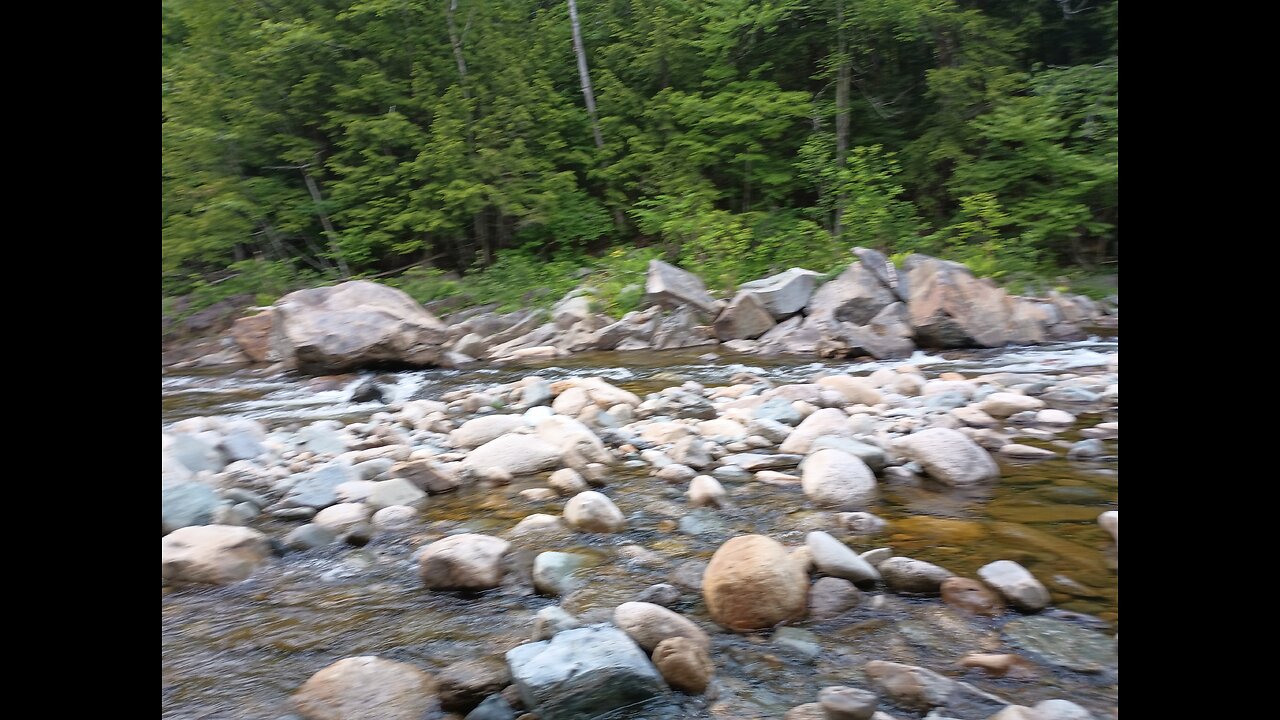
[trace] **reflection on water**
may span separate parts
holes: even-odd
[[[654,583],[670,581],[673,569],[688,561],[706,561],[724,540],[741,533],[764,533],[788,545],[801,545],[807,530],[835,528],[831,514],[813,509],[799,489],[752,483],[726,484],[734,505],[680,531],[673,521],[687,513],[681,486],[670,486],[639,471],[617,468],[606,491],[628,517],[628,531],[617,535],[534,536],[514,540],[513,571],[504,587],[477,595],[424,591],[410,557],[416,548],[440,535],[464,531],[503,534],[529,513],[559,513],[563,500],[531,503],[518,497],[519,490],[544,485],[545,476],[486,491],[473,487],[431,498],[418,534],[379,534],[364,548],[337,546],[276,559],[245,582],[222,588],[165,588],[162,601],[163,702],[165,718],[276,718],[291,712],[286,698],[314,672],[342,657],[370,653],[436,670],[456,661],[500,654],[529,638],[535,613],[555,600],[533,594],[526,574],[535,554],[544,550],[584,551],[604,560],[585,572],[591,581],[562,600],[565,607],[600,621],[617,605]],[[1118,440],[1104,441],[1106,460],[1069,463],[1064,452],[1086,426],[1119,419],[1114,406],[1080,407],[1048,402],[1079,415],[1076,427],[1044,439],[1020,437],[1017,442],[1056,450],[1057,458],[1037,462],[999,459],[1003,476],[996,485],[964,490],[882,480],[880,499],[870,510],[890,522],[881,535],[863,538],[832,531],[860,551],[884,546],[970,577],[985,563],[1006,558],[1023,564],[1051,590],[1054,608],[1100,617],[1112,634],[1118,630],[1116,546],[1096,522],[1097,514],[1118,507]],[[964,618],[937,601],[884,595],[830,621],[799,623],[815,635],[821,651],[812,659],[771,641],[769,633],[712,635],[720,689],[718,700],[679,697],[675,710],[641,710],[633,717],[780,718],[793,705],[815,701],[819,688],[835,684],[866,686],[860,667],[871,659],[920,664],[1028,706],[1053,696],[1070,699],[1105,717],[1117,703],[1115,674],[1086,674],[1038,664],[1035,679],[990,679],[956,664],[968,652],[1009,652],[998,630],[1016,611],[999,618]],[[595,374],[641,395],[691,379],[709,386],[727,384],[734,374],[748,373],[780,382],[805,382],[820,370],[861,373],[911,363],[932,378],[940,373],[1104,374],[1117,343],[1094,339],[1084,342],[1010,350],[923,353],[898,361],[813,363],[724,354],[713,360],[702,359],[708,348],[666,353],[589,354],[537,365],[384,374],[395,400],[438,396],[451,390],[509,382],[534,373],[551,380]],[[315,390],[313,381],[293,376],[205,370],[163,375],[163,422],[211,414],[253,417],[274,428],[325,418],[362,422],[383,405],[346,403],[347,388]],[[699,593],[687,591],[675,609],[712,628]],[[642,565],[618,551],[627,544],[639,544],[663,557],[659,566]],[[271,520],[254,526],[278,537],[294,524]],[[881,704],[900,718],[919,716]]]

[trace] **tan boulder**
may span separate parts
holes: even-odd
[[[733,538],[720,547],[713,556],[703,575],[703,595],[713,620],[731,630],[744,631],[769,628],[785,621],[803,617],[807,609],[808,578],[796,563],[790,561],[785,547],[773,539],[760,535],[747,535]]]

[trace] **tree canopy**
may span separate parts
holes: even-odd
[[[953,257],[991,275],[1096,266],[1117,257],[1118,15],[1115,0],[583,0],[574,7],[558,0],[165,0],[162,4],[162,254],[165,293],[185,292],[230,270],[269,266],[273,277],[323,279],[393,273],[410,266],[466,274],[489,268],[508,256],[530,262],[613,256],[610,251],[644,248],[678,262],[722,288],[797,264],[823,271],[848,260],[849,245],[874,247],[892,254],[921,250]]]

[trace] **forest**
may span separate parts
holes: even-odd
[[[189,309],[246,292],[264,304],[295,288],[366,277],[402,288],[421,301],[447,298],[513,306],[548,303],[583,281],[602,287],[618,312],[636,307],[647,259],[662,258],[695,272],[718,291],[795,265],[827,273],[851,262],[850,246],[874,247],[897,259],[917,251],[945,257],[1027,292],[1065,282],[1086,293],[1089,277],[1118,271],[1118,9],[1115,0],[164,0],[162,6],[162,296]]]

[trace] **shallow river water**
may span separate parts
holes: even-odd
[[[341,545],[275,558],[245,581],[225,587],[165,587],[162,592],[162,701],[164,718],[283,718],[293,712],[287,697],[315,672],[343,657],[374,654],[434,671],[456,661],[501,655],[530,637],[535,612],[558,600],[534,594],[526,575],[480,595],[424,590],[410,556],[419,546],[440,536],[464,531],[502,535],[531,512],[559,513],[563,500],[532,503],[517,496],[520,490],[544,485],[544,476],[488,490],[473,485],[431,499],[416,531],[377,534],[364,548]],[[880,499],[867,509],[890,523],[876,536],[854,536],[834,528],[830,513],[816,510],[797,487],[778,487],[755,482],[727,484],[733,508],[698,512],[682,527],[677,523],[688,511],[681,488],[620,466],[604,490],[628,518],[628,530],[617,535],[575,534],[554,543],[512,540],[526,569],[540,550],[588,553],[598,563],[582,574],[590,581],[560,602],[567,610],[597,621],[653,583],[670,582],[685,561],[708,561],[718,546],[734,535],[760,532],[795,547],[809,530],[827,529],[859,552],[878,547],[937,564],[967,578],[992,560],[1012,559],[1030,570],[1052,593],[1050,616],[1112,635],[1118,633],[1117,546],[1095,520],[1102,511],[1118,509],[1118,440],[1105,440],[1105,456],[1088,462],[1066,460],[1066,450],[1083,428],[1118,419],[1118,402],[1086,404],[1045,401],[1078,417],[1075,427],[1046,437],[1016,437],[1014,442],[1054,449],[1056,458],[1023,462],[996,456],[1002,470],[999,482],[967,490],[880,481]],[[1020,613],[977,619],[957,613],[937,599],[917,599],[887,594],[881,586],[837,620],[799,622],[813,645],[779,643],[772,633],[716,633],[698,592],[686,590],[676,609],[712,633],[712,656],[718,670],[715,697],[686,697],[601,718],[780,718],[792,706],[816,701],[818,690],[829,685],[868,687],[861,666],[874,659],[920,665],[1027,706],[1052,697],[1070,699],[1105,719],[1118,711],[1118,673],[1073,671],[1011,647],[1000,628]],[[971,377],[998,371],[1052,376],[1105,374],[1118,349],[1115,337],[1031,348],[926,353],[886,362],[798,362],[723,354],[715,360],[699,359],[707,351],[578,355],[554,363],[469,370],[432,370],[384,374],[398,400],[438,397],[451,390],[510,382],[533,373],[550,380],[594,374],[641,396],[691,379],[710,387],[727,384],[734,373],[749,372],[779,382],[805,382],[823,370],[865,375],[881,367],[912,364],[930,379],[950,370]],[[169,371],[162,375],[163,425],[198,414],[253,417],[272,429],[299,427],[318,419],[365,421],[383,405],[346,403],[347,388],[320,389],[307,377],[242,370]],[[1017,652],[1034,662],[1033,677],[991,679],[956,662],[971,652]],[[618,554],[617,547],[638,543],[664,558],[661,566],[642,566]],[[251,525],[277,538],[299,523],[262,516]],[[918,718],[922,714],[882,703],[897,718]]]

